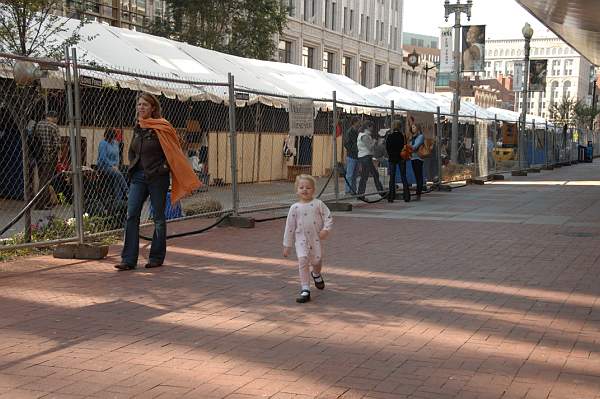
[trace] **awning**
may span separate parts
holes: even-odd
[[[558,36],[591,62],[596,65],[600,65],[600,5],[598,0],[515,0]]]

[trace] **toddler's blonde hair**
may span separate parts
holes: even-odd
[[[305,180],[310,181],[313,188],[313,189],[316,188],[316,180],[312,175],[304,174],[299,174],[301,175],[297,175],[295,182],[295,188],[297,191],[299,184],[299,183],[301,180]]]

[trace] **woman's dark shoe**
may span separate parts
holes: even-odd
[[[311,275],[314,281],[315,285],[316,288],[322,290],[326,287],[325,286],[324,280],[321,274],[316,275],[312,272],[311,271]]]
[[[124,263],[120,263],[114,266],[114,267],[120,271],[132,270],[136,268],[136,265],[131,265]]]
[[[148,262],[145,266],[145,268],[154,268],[163,266],[163,264],[162,263],[152,262]]]
[[[305,303],[310,301],[310,291],[308,290],[303,290],[299,293],[301,294],[296,298],[296,302],[299,303]]]

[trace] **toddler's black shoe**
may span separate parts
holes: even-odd
[[[321,274],[317,275],[311,272],[311,275],[314,281],[315,285],[316,288],[322,290],[326,287],[325,286],[324,280]]]
[[[299,303],[305,303],[310,301],[310,291],[308,290],[303,290],[299,293],[301,294],[296,298],[296,302]]]

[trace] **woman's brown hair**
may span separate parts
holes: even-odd
[[[138,97],[138,101],[141,98],[148,102],[153,108],[153,110],[151,114],[151,117],[156,119],[161,118],[162,118],[162,114],[160,102],[158,100],[154,95],[146,92],[142,92]]]

